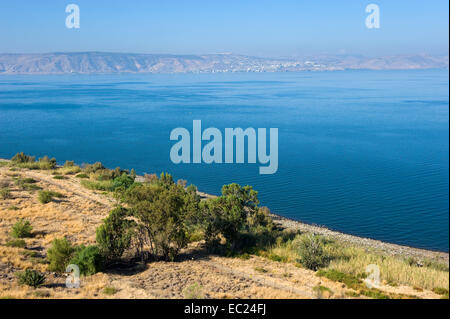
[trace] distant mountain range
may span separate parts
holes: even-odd
[[[367,57],[356,55],[317,56],[313,57],[293,58],[266,58],[232,54],[182,55],[158,54],[143,54],[92,52],[77,52],[71,53],[17,54],[0,54],[0,74],[68,74],[72,73],[87,74],[132,73],[204,73],[227,72],[284,72],[307,71],[343,70],[354,69],[389,70],[444,68],[449,69],[449,56],[411,55],[372,57]]]

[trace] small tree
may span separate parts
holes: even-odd
[[[127,190],[124,194],[123,201],[130,205],[138,222],[141,237],[138,242],[146,242],[150,248],[151,252],[154,257],[161,257],[166,260],[173,260],[181,249],[187,244],[185,222],[186,213],[185,208],[186,192],[183,187],[175,184],[170,174],[161,174],[160,179],[154,183],[138,185]]]
[[[134,229],[135,222],[127,219],[131,214],[127,209],[120,207],[112,210],[109,215],[104,221],[105,222],[96,229],[96,240],[100,251],[107,261],[112,261],[121,258],[125,250],[129,248]]]
[[[70,260],[70,264],[74,264],[78,266],[80,271],[80,275],[92,275],[98,272],[102,269],[103,263],[103,259],[98,247],[94,245],[87,246],[81,245],[75,249],[74,257]]]
[[[52,243],[52,247],[48,250],[47,255],[47,259],[50,261],[49,270],[57,272],[64,272],[66,268],[70,263],[70,261],[75,251],[75,249],[65,237],[61,239],[54,239]]]

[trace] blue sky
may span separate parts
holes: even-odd
[[[190,54],[230,52],[263,56],[285,56],[350,53],[369,55],[414,54],[419,53],[448,54],[449,9],[447,0],[420,1],[416,0],[365,1],[359,0],[312,0],[308,1],[294,0],[181,0],[147,1],[130,0],[126,1],[108,0],[42,0],[38,1],[20,0],[0,0],[0,53],[16,52],[21,53],[65,51],[97,51]],[[67,29],[65,25],[65,6],[71,2],[79,5],[81,13],[81,29]],[[369,29],[365,28],[366,7],[370,2],[380,6],[380,29]]]

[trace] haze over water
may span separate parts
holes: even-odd
[[[252,185],[259,193],[261,202],[275,213],[308,223],[314,223],[347,233],[410,246],[445,251],[449,250],[449,96],[448,70],[418,70],[414,71],[349,71],[306,73],[136,75],[4,76],[0,76],[0,157],[9,158],[19,151],[38,156],[47,155],[56,157],[58,161],[73,160],[79,164],[100,161],[107,167],[135,168],[139,174],[167,171],[196,185],[201,191],[218,194],[222,185],[233,182]],[[202,120],[203,129],[214,126],[224,131],[225,127],[279,128],[279,169],[275,175],[259,175],[258,164],[172,164],[168,153],[174,142],[169,140],[170,131],[178,126],[192,130],[192,120]]]

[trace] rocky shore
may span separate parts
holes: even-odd
[[[374,249],[393,256],[401,256],[406,258],[410,257],[415,258],[420,261],[422,259],[431,259],[449,264],[449,253],[428,250],[388,243],[377,240],[346,234],[328,229],[324,227],[307,224],[291,219],[274,214],[271,215],[274,221],[284,228],[290,230],[298,230],[302,232],[308,232],[317,234],[332,238],[341,242],[363,247],[369,249]]]

